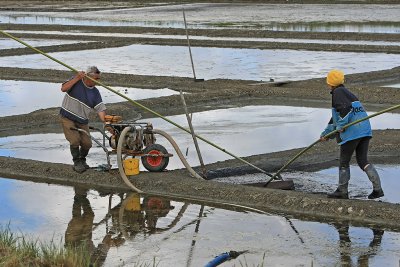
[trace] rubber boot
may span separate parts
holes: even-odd
[[[80,159],[81,159],[83,166],[84,164],[85,169],[89,169],[90,168],[88,164],[86,162],[86,156],[88,155],[89,151],[89,150],[81,148],[80,149]]]
[[[74,164],[73,169],[75,171],[79,173],[83,173],[86,169],[83,164],[81,160],[80,155],[79,147],[76,147],[70,146],[71,156],[72,154]]]
[[[349,167],[339,168],[339,183],[338,187],[333,193],[329,193],[328,196],[328,198],[335,198],[344,199],[348,199],[348,185],[350,178],[350,169]]]
[[[369,164],[364,170],[366,173],[369,179],[372,183],[373,187],[373,191],[372,192],[368,197],[368,199],[373,199],[378,198],[384,196],[384,193],[381,187],[381,184],[379,175],[375,168],[372,164]]]

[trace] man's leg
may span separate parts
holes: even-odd
[[[79,133],[81,134],[81,139],[80,156],[82,163],[85,167],[85,169],[89,169],[89,167],[86,162],[86,156],[88,155],[89,151],[92,146],[92,142],[90,136],[87,135],[83,133]],[[80,125],[80,128],[84,130],[89,133],[89,126],[87,125]]]
[[[71,128],[75,128],[76,126],[74,122],[66,118],[61,117],[61,121],[65,137],[69,141],[70,145],[70,150],[73,160],[74,164],[73,168],[76,172],[81,173],[85,171],[86,169],[83,165],[80,158],[80,153],[79,149],[80,141],[80,135],[78,131],[71,130]]]

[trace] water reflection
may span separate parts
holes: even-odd
[[[193,114],[193,125],[197,134],[240,157],[273,152],[302,147],[306,146],[318,139],[322,128],[330,118],[330,109],[323,109],[285,106],[247,106],[245,107],[201,112]],[[34,134],[36,135],[18,136],[0,138],[0,155],[10,155],[10,153],[15,157],[69,164],[68,147],[62,134]],[[160,118],[145,120],[152,123],[155,129],[163,130],[173,137],[182,151],[187,151],[186,158],[191,166],[198,166],[199,163],[192,136],[161,119]],[[205,163],[211,163],[232,158],[228,155],[203,142],[198,141]],[[396,128],[396,125],[400,125],[400,115],[387,113],[382,115],[377,119],[371,119],[372,129],[379,129]],[[106,163],[106,155],[101,147],[93,147],[87,160],[90,167],[95,167]],[[177,156],[170,158],[168,169],[183,168],[183,165]],[[175,154],[175,150],[165,138],[157,135],[157,142],[167,148],[169,152]],[[185,114],[167,117],[179,125],[187,125]],[[93,136],[102,141],[102,136],[97,132],[93,132]],[[294,132],[297,138],[292,138]],[[114,157],[112,164],[116,165]]]
[[[171,21],[167,22],[135,21],[123,21],[101,20],[98,18],[89,19],[71,18],[54,17],[43,15],[36,15],[34,16],[26,14],[15,14],[9,15],[3,14],[5,15],[0,15],[0,23],[17,24],[36,24],[55,25],[53,24],[62,25],[72,25],[95,26],[128,26],[151,27],[174,28],[183,28],[184,26],[183,22],[177,22]]]
[[[0,80],[0,116],[16,115],[19,114],[28,113],[40,109],[54,107],[59,107],[65,94],[60,91],[60,83],[53,83],[28,81]],[[166,88],[162,89],[142,89],[126,87],[113,87],[116,91],[132,99],[138,100],[143,99],[178,94],[178,92]],[[98,87],[105,103],[112,103],[126,101],[123,98],[100,86]]]
[[[299,22],[295,23],[267,23],[266,25],[262,25],[249,23],[249,25],[245,23],[237,25],[232,25],[232,27],[237,28],[252,27],[259,28],[272,31],[287,31],[310,32],[347,32],[370,33],[390,33],[395,34],[400,33],[400,24],[395,22],[392,23],[388,22],[365,22],[361,23],[357,22],[350,23],[342,22],[316,22],[306,23]]]
[[[97,266],[101,266],[104,262],[111,246],[117,247],[121,246],[125,241],[119,234],[116,238],[112,236],[112,232],[108,232],[104,237],[101,243],[99,243],[96,247],[92,239],[93,224],[95,215],[92,209],[90,202],[87,197],[87,189],[78,187],[74,187],[75,194],[72,209],[72,217],[68,224],[65,234],[65,245],[73,247],[83,247],[92,255],[91,262]]]
[[[400,83],[396,84],[386,85],[383,87],[391,87],[396,88],[400,88]]]
[[[24,41],[35,47],[47,46],[56,45],[70,44],[77,43],[86,43],[89,41],[69,40],[58,40],[52,39],[54,40],[44,39],[27,39]],[[4,49],[19,48],[25,47],[25,46],[11,39],[6,39],[0,38],[0,50]]]
[[[400,255],[400,233],[384,230],[378,227],[372,229],[343,224],[337,227],[332,225],[336,222],[324,223],[304,221],[273,215],[262,214],[223,207],[218,207],[186,201],[178,201],[158,196],[140,195],[127,193],[109,194],[81,188],[73,188],[2,179],[0,179],[0,198],[2,205],[0,212],[0,225],[7,225],[10,221],[14,232],[28,233],[41,240],[58,240],[60,232],[64,237],[66,245],[86,244],[87,249],[93,252],[92,261],[104,262],[103,266],[140,266],[158,261],[160,266],[203,266],[222,251],[249,251],[229,263],[238,266],[244,265],[255,266],[264,260],[271,266],[339,266],[350,259],[369,266],[397,266]]]
[[[91,255],[91,262],[97,266],[101,266],[105,261],[110,248],[117,248],[123,246],[127,240],[131,240],[135,238],[139,235],[148,236],[166,231],[176,226],[189,204],[185,204],[177,214],[176,218],[172,220],[170,224],[166,226],[159,226],[157,221],[161,218],[166,217],[169,212],[174,209],[169,199],[155,196],[147,196],[141,197],[138,193],[119,194],[119,200],[115,206],[113,206],[113,195],[109,195],[109,204],[108,211],[104,219],[94,225],[94,213],[89,200],[87,196],[88,190],[84,188],[74,187],[75,194],[72,209],[72,217],[68,224],[65,234],[65,246],[84,247]],[[106,224],[106,233],[97,246],[93,243],[92,234],[94,229],[101,226],[102,224]]]
[[[181,212],[179,213],[178,220],[174,220],[167,226],[158,228],[157,223],[160,218],[166,217],[169,212],[175,208],[171,204],[170,200],[161,197],[151,196],[144,196],[142,202],[139,194],[131,193],[123,201],[121,206],[118,210],[118,214],[121,231],[124,234],[125,238],[134,238],[139,233],[151,234],[160,233],[168,230],[175,226],[181,216]],[[185,210],[188,204],[185,204],[181,210]]]
[[[352,233],[349,233],[350,224],[336,223],[331,223],[338,232],[339,238],[340,264],[342,266],[353,266],[354,251],[358,251],[356,256],[357,262],[357,266],[363,267],[374,266],[373,262],[373,258],[380,252],[381,246],[384,230],[380,229],[372,228],[370,229],[373,235],[367,247],[362,244],[357,244],[356,242],[352,242]]]
[[[3,11],[0,20],[3,23],[34,24],[88,25],[105,26],[144,26],[178,28],[184,28],[182,17],[182,9],[185,7],[190,28],[251,28],[287,31],[320,31],[335,32],[339,31],[352,32],[370,32],[399,33],[398,15],[399,9],[396,5],[301,5],[259,4],[255,5],[241,4],[200,4],[196,3],[183,5],[163,5],[151,7],[118,9],[69,13],[65,12],[49,12],[43,13],[11,12]]]
[[[400,42],[382,41],[353,40],[334,40],[312,39],[301,39],[279,38],[261,38],[239,37],[220,37],[198,36],[190,36],[190,40],[214,40],[237,41],[269,42],[299,43],[307,43],[330,44],[340,44],[342,45],[347,44],[370,45],[376,45],[399,46]],[[102,33],[86,32],[82,31],[78,32],[74,31],[33,31],[13,30],[9,30],[6,32],[11,33],[35,34],[56,35],[83,36],[100,36],[109,37],[113,36],[118,37],[149,38],[166,39],[185,39],[188,37],[185,35],[174,35],[152,34],[140,34],[118,33]],[[43,43],[44,42],[49,39],[43,39]],[[10,43],[15,41],[9,40]],[[0,47],[1,49],[1,42]]]
[[[368,72],[397,67],[400,60],[400,55],[381,53],[327,52],[319,51],[273,50],[224,48],[193,47],[192,52],[195,64],[196,73],[199,78],[212,79],[224,78],[229,79],[256,80],[269,81],[272,77],[276,80],[299,80],[324,77],[330,69],[337,68],[348,74]],[[192,77],[192,70],[187,47],[177,46],[135,45],[137,44],[123,47],[109,48],[80,51],[50,53],[50,55],[63,62],[81,62],[81,58],[91,57],[91,64],[102,66],[104,72],[128,74],[166,76]],[[40,55],[25,55],[21,56],[15,56],[1,57],[0,67],[21,67],[39,69],[53,69],[64,70],[64,67]],[[121,64],[120,55],[124,55],[124,64]],[[83,69],[87,66],[73,66],[79,69]],[[103,56],[98,57],[99,53]]]
[[[326,195],[326,193],[334,191],[337,187],[338,167],[331,167],[333,168],[326,169],[316,172],[285,172],[281,175],[286,179],[293,179],[295,185],[296,191]],[[380,201],[397,204],[400,203],[400,197],[398,193],[400,189],[400,185],[398,181],[400,166],[396,165],[390,165],[376,164],[375,166],[381,178],[382,187],[385,192],[385,196],[376,201]],[[368,200],[367,197],[371,192],[372,188],[371,183],[366,177],[365,172],[360,169],[357,165],[350,165],[351,178],[349,184],[349,197],[352,199]],[[222,178],[219,178],[218,181],[230,183],[251,183],[262,182],[265,177],[259,174],[254,174],[248,175]]]

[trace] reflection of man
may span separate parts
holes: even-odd
[[[111,246],[120,246],[125,241],[119,237],[113,238],[109,232],[103,239],[102,242],[96,248],[92,240],[93,223],[94,219],[94,214],[89,201],[87,198],[87,189],[76,187],[74,187],[75,193],[71,219],[66,230],[65,237],[65,242],[67,246],[76,247],[83,246],[91,256],[91,262],[96,264],[96,266],[100,266],[105,261],[108,252]]]
[[[74,188],[75,192],[74,201],[72,211],[72,218],[69,223],[65,235],[65,241],[66,245],[74,246],[74,247],[78,246],[83,245],[87,247],[90,254],[93,250],[94,246],[92,240],[92,230],[93,226],[94,214],[89,201],[87,198],[87,191],[88,190],[76,187]]]
[[[351,240],[349,236],[349,224],[342,224],[334,223],[334,227],[338,230],[339,236],[341,260],[341,266],[352,266],[351,254],[351,250],[350,248],[351,244]],[[358,257],[358,266],[369,266],[369,258],[373,257],[376,253],[381,244],[382,237],[385,231],[378,229],[372,229],[374,235],[372,240],[369,245],[369,249],[363,254]]]
[[[369,266],[369,258],[376,255],[377,251],[381,244],[382,239],[384,232],[384,230],[378,229],[372,229],[374,235],[372,240],[369,245],[369,246],[371,249],[366,253],[360,256],[358,260],[358,265],[361,266]]]

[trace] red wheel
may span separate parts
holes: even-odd
[[[148,171],[153,172],[159,172],[165,169],[167,166],[169,162],[169,158],[167,157],[161,156],[168,154],[167,150],[161,145],[157,144],[153,144],[151,145],[146,147],[143,152],[144,154],[155,155],[161,155],[159,156],[145,156],[141,157],[141,160],[143,165]]]

